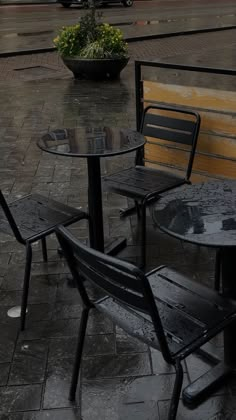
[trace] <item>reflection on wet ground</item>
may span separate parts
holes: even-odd
[[[29,295],[29,308],[25,333],[18,333],[19,320],[7,317],[7,311],[20,302],[24,269],[24,250],[12,237],[0,234],[0,328],[1,332],[0,341],[1,384],[0,391],[1,419],[33,420],[37,419],[64,420],[129,420],[146,419],[165,420],[175,376],[157,351],[151,351],[143,344],[128,336],[120,329],[116,329],[111,322],[103,317],[92,314],[86,339],[81,386],[74,404],[67,400],[81,310],[81,304],[73,283],[68,280],[68,268],[57,252],[58,243],[53,235],[47,239],[49,263],[43,263],[40,243],[35,244],[33,253],[32,276]],[[44,133],[55,128],[97,126],[135,127],[135,109],[133,73],[128,67],[120,81],[100,83],[60,79],[15,83],[0,83],[1,127],[0,162],[1,186],[9,201],[34,191],[70,205],[87,209],[87,170],[85,161],[77,158],[56,157],[40,151],[35,144]],[[214,253],[205,248],[189,246],[158,231],[148,213],[147,222],[147,242],[148,270],[161,264],[168,264],[198,281],[213,287],[214,277]],[[121,235],[128,237],[128,247],[118,256],[138,264],[140,256],[140,234],[135,216],[121,220],[119,216],[119,209],[127,205],[126,199],[104,192],[103,200],[105,235],[108,239]],[[219,389],[217,393],[192,411],[180,401],[179,416],[180,420],[217,418],[221,412],[221,418],[233,420],[236,411],[235,398],[235,379],[228,387]],[[208,370],[210,365],[195,356],[190,356],[184,367],[186,384]],[[134,156],[102,160],[102,174],[108,174],[132,165]],[[86,221],[73,225],[73,233],[84,241],[88,240],[88,227]],[[208,345],[212,351],[222,352],[222,338],[218,337]],[[92,293],[96,296],[96,290],[91,289]]]
[[[92,314],[85,346],[83,369],[80,390],[73,405],[68,400],[68,392],[81,312],[81,305],[73,283],[67,279],[68,268],[57,252],[58,243],[53,235],[47,239],[49,262],[44,264],[39,243],[35,245],[33,252],[32,276],[29,295],[29,309],[25,333],[19,333],[18,320],[7,317],[8,310],[20,302],[24,272],[24,251],[11,236],[0,235],[0,361],[1,365],[0,390],[0,420],[46,419],[55,420],[129,420],[146,419],[165,420],[175,376],[157,352],[149,349],[113,326],[107,319]],[[76,158],[57,157],[41,152],[36,145],[37,140],[50,129],[111,125],[135,128],[135,99],[133,63],[127,66],[119,81],[99,83],[75,80],[64,69],[57,56],[53,53],[0,60],[2,75],[10,62],[13,69],[50,64],[54,78],[37,80],[34,75],[25,83],[14,79],[15,70],[0,85],[1,126],[0,161],[1,187],[9,201],[35,191],[75,207],[87,208],[87,170],[85,162]],[[184,243],[159,232],[148,213],[147,222],[147,246],[148,270],[161,264],[169,265],[212,288],[214,283],[215,253],[207,248]],[[104,192],[103,200],[105,235],[108,239],[121,235],[128,237],[128,247],[118,256],[129,261],[140,263],[140,234],[135,216],[120,221],[119,209],[127,206],[126,199]],[[234,377],[227,387],[221,388],[210,398],[193,410],[180,403],[178,417],[182,420],[217,419],[232,420],[236,419],[235,382]],[[222,63],[225,46],[222,39],[227,38],[225,32],[213,39],[208,35],[197,40],[200,45],[207,45],[209,50],[202,54],[207,65],[236,65],[234,45],[230,56],[225,55],[226,62]],[[173,53],[174,46],[160,41],[151,43],[133,43],[132,57],[160,58]],[[210,365],[195,355],[187,358],[184,368],[184,380],[186,385],[208,370]],[[102,160],[102,174],[108,174],[133,165],[134,156]],[[209,85],[210,81],[220,88],[234,82],[229,78],[220,78],[192,75],[187,83]],[[190,40],[179,37],[176,41],[179,53],[182,46],[181,60],[196,59],[196,47],[192,48]],[[155,68],[152,76],[165,81],[186,81],[186,75],[174,72],[157,72]],[[85,242],[88,238],[87,222],[73,226],[73,233]],[[221,336],[211,342],[208,349],[221,355],[223,342]],[[51,37],[51,28],[41,28],[42,36]],[[231,221],[226,221],[224,228],[232,227]],[[24,35],[16,38],[25,40],[31,37]],[[36,32],[31,23],[30,32]],[[32,35],[33,40],[41,37]],[[26,32],[25,27],[18,32]]]
[[[108,22],[122,29],[126,38],[134,38],[142,36],[164,35],[168,33],[175,33],[183,31],[190,31],[215,28],[236,25],[235,9],[230,4],[218,5],[215,9],[208,7],[206,3],[202,6],[190,4],[184,6],[180,3],[178,9],[175,4],[169,3],[168,9],[153,6],[153,4],[148,2],[148,7],[141,2],[137,2],[133,8],[125,8],[119,5],[101,9],[98,12],[102,21]],[[0,52],[6,52],[46,48],[53,46],[52,40],[54,36],[63,25],[77,23],[81,16],[87,12],[87,11],[77,7],[66,10],[59,5],[51,5],[27,6],[23,9],[17,8],[15,13],[10,9],[3,7],[1,11],[0,20]]]

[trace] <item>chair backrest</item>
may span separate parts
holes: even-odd
[[[157,105],[150,105],[144,109],[141,127],[141,131],[146,137],[155,138],[155,142],[152,143],[161,148],[156,152],[160,154],[163,149],[163,142],[167,150],[174,152],[174,156],[177,147],[189,156],[184,164],[186,173],[185,177],[188,181],[191,175],[193,163],[197,142],[200,126],[200,116],[197,112],[177,107]]]
[[[101,289],[108,295],[114,299],[122,307],[129,307],[146,314],[150,317],[157,335],[161,349],[166,360],[170,359],[170,354],[163,328],[148,279],[140,269],[129,263],[107,255],[86,246],[80,242],[65,228],[61,226],[55,230],[63,252],[76,283],[84,305],[90,307],[92,306],[83,281],[81,280],[81,276]]]
[[[15,220],[2,192],[0,189],[0,205],[2,208],[6,218],[12,230],[15,237],[19,242],[24,244],[25,243],[15,221]]]

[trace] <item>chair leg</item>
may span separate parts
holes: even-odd
[[[220,287],[221,271],[221,249],[219,248],[216,252],[215,269],[215,279],[214,286],[215,290],[219,292],[220,291]]]
[[[174,389],[172,395],[169,412],[168,415],[168,420],[175,420],[176,418],[179,402],[181,390],[182,389],[183,377],[183,369],[181,363],[178,361],[177,360],[175,367],[176,373],[176,377],[174,385]]]
[[[41,240],[42,247],[42,251],[43,257],[44,262],[47,262],[48,261],[47,248],[46,239],[44,236]]]
[[[145,266],[146,264],[146,207],[145,203],[142,203],[141,206],[141,268]]]
[[[28,242],[26,245],[26,259],[25,270],[24,279],[23,290],[21,308],[21,329],[23,332],[25,325],[25,321],[27,306],[29,283],[31,270],[32,254],[32,248],[31,246]]]
[[[69,395],[69,399],[70,401],[74,401],[78,382],[78,378],[80,370],[81,361],[82,357],[84,342],[86,331],[87,324],[89,313],[90,308],[84,308],[82,312],[81,320],[80,322],[78,339],[74,365],[71,383]]]

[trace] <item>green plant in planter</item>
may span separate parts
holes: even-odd
[[[63,27],[58,36],[54,39],[54,43],[58,51],[62,57],[75,57],[89,59],[107,59],[126,58],[128,55],[128,46],[123,37],[121,30],[113,27],[106,23],[100,23],[97,21],[94,7],[86,15],[82,17],[80,23],[72,26]]]

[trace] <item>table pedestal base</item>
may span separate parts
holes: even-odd
[[[127,239],[125,238],[114,238],[105,248],[105,253],[109,255],[114,256],[116,255],[127,246]]]
[[[202,400],[206,398],[220,385],[221,385],[225,378],[233,373],[232,367],[228,367],[224,362],[219,363],[204,374],[185,388],[182,393],[183,399],[185,403],[190,404],[196,404]]]
[[[223,360],[218,355],[212,352],[210,352],[202,348],[200,348],[194,353],[198,356],[203,359],[204,359],[204,361],[208,362],[214,365],[215,363],[215,365],[221,362]]]
[[[128,207],[124,209],[120,209],[120,218],[126,218],[124,217],[130,216],[136,213],[137,211],[137,207],[135,206],[131,206],[133,207]]]

